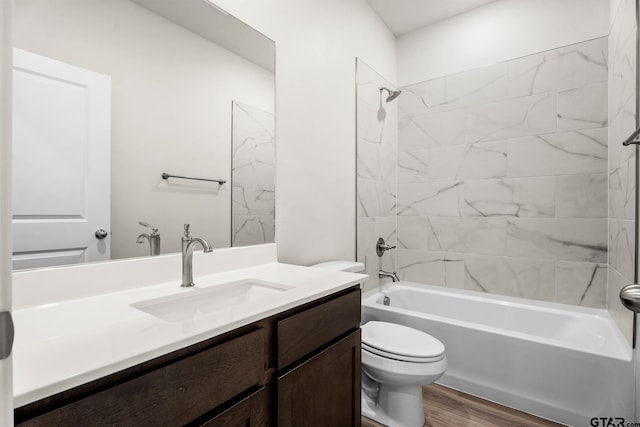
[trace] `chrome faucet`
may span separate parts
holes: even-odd
[[[193,253],[196,244],[200,244],[203,248],[205,253],[212,252],[212,247],[206,240],[199,238],[194,238],[190,236],[190,224],[184,224],[184,235],[181,240],[182,242],[182,280],[181,287],[191,287],[195,285],[193,282],[193,268],[192,270]]]
[[[140,234],[137,238],[136,243],[140,244],[144,243],[144,239],[147,239],[150,249],[150,256],[156,256],[160,254],[160,235],[158,232],[158,228],[151,225],[145,222],[140,221],[139,224],[142,226],[150,228],[153,231],[150,233],[144,233]]]
[[[394,283],[400,281],[396,273],[397,272],[389,272],[382,270],[380,270],[378,274],[378,277],[381,278],[391,278]]]

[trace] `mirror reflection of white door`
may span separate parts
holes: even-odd
[[[14,49],[13,100],[13,269],[33,268],[103,260],[110,260],[110,231],[111,77],[25,51]]]

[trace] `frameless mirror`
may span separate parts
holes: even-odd
[[[207,239],[216,247],[272,242],[274,234],[274,96],[275,42],[205,0],[16,0],[14,14],[14,129],[13,133],[14,217],[14,269],[30,268],[179,252],[184,223],[190,223],[193,235]]]

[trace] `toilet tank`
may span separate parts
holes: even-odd
[[[348,261],[330,261],[312,265],[311,267],[337,271],[351,272],[356,273],[362,273],[365,271],[365,267],[363,263]]]

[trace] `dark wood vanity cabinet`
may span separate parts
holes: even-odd
[[[278,378],[277,385],[277,407],[278,411],[277,425],[283,427],[295,427],[303,425],[324,426],[351,426],[360,425],[361,410],[360,391],[360,330],[350,334],[304,363]]]
[[[155,359],[16,409],[15,422],[22,426],[184,426],[230,427],[287,426],[360,426],[360,289],[354,287]]]

